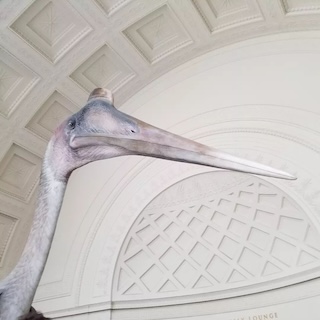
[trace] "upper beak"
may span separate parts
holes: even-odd
[[[99,133],[89,134],[74,137],[72,143],[73,147],[80,147],[102,145],[116,146],[124,149],[124,154],[132,154],[141,155],[178,161],[199,164],[224,169],[249,173],[271,177],[292,180],[296,178],[290,174],[266,165],[240,158],[182,137],[168,132],[150,125],[125,114],[126,119],[129,119],[137,124],[137,132],[124,135],[118,135]],[[125,124],[121,122],[122,117],[117,117],[119,128]]]

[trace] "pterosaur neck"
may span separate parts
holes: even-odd
[[[25,313],[29,310],[46,263],[53,238],[66,187],[66,181],[56,180],[52,170],[46,166],[46,161],[44,163],[40,181],[38,200],[30,233],[25,248],[19,261],[16,266],[5,281],[6,287],[0,298],[0,320],[14,320]]]

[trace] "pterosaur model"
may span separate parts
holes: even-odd
[[[85,106],[78,112],[62,123],[56,130],[48,145],[45,155],[40,180],[40,190],[34,220],[29,237],[22,255],[17,265],[5,280],[0,285],[0,320],[16,320],[22,315],[28,312],[45,265],[55,230],[68,179],[73,170],[94,161],[125,155],[141,155],[209,166],[285,179],[295,179],[290,174],[267,166],[236,157],[160,129],[143,122],[119,111],[113,105],[113,100],[111,92],[105,89],[99,88],[92,92]]]

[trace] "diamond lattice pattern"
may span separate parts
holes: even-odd
[[[201,200],[193,200],[182,204],[153,209],[142,212],[131,229],[125,241],[118,261],[114,291],[118,299],[136,298],[145,294],[157,296],[177,294],[190,294],[200,292],[209,292],[261,283],[297,274],[320,265],[320,237],[311,224],[306,214],[285,194],[278,188],[263,180],[253,177],[218,194],[205,194]]]

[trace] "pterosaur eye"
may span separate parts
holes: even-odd
[[[76,122],[74,119],[70,119],[68,122],[68,127],[71,131],[72,130],[75,128]]]

